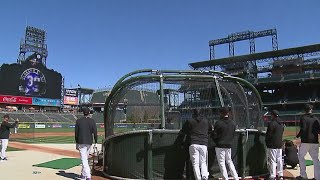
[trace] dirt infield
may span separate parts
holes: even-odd
[[[70,148],[63,149],[45,146],[46,145],[37,144],[35,145],[17,142],[12,142],[12,141],[9,143],[10,147],[13,147],[21,149],[30,150],[38,152],[48,153],[51,154],[67,156],[72,157],[79,158],[79,153],[75,150],[70,150]],[[93,175],[92,179],[95,180],[105,180],[108,178],[103,177],[102,171],[102,167],[98,167],[97,171],[93,173]],[[284,173],[285,176],[289,179],[293,178],[294,177],[289,171],[285,170]],[[72,174],[76,174],[81,172],[76,172]]]
[[[70,157],[79,158],[79,152],[75,150],[61,149],[59,148],[47,147],[39,145],[35,145],[18,142],[12,142],[12,140],[9,144],[10,147],[12,147],[20,149],[29,150],[33,151],[46,153],[58,155],[66,156]],[[92,174],[92,179],[95,180],[105,180],[108,178],[103,177],[102,171],[101,173],[102,168],[100,166],[100,172],[99,169]],[[78,173],[80,173],[79,171]]]
[[[38,132],[36,133],[23,133],[11,134],[10,138],[27,138],[42,137],[46,137],[63,136],[74,136],[74,133],[72,132],[44,132],[38,133]]]
[[[66,149],[51,147],[42,146],[41,144],[30,144],[19,142],[10,141],[9,146],[15,148],[29,150],[33,151],[46,153],[65,156],[79,158],[79,152],[74,149],[75,150]],[[12,138],[28,138],[45,137],[66,136],[74,136],[74,132],[36,132],[34,133],[23,133],[13,134],[9,137]],[[106,179],[101,172],[102,168],[100,166],[100,171],[96,171],[93,175],[93,180],[99,180]],[[293,136],[297,135],[295,131],[285,131],[284,133],[284,137],[287,136]],[[294,175],[290,172],[286,170],[285,169],[284,174],[287,178],[288,179],[293,179]],[[104,133],[100,131],[99,135],[104,135]],[[81,172],[75,172],[75,174],[79,173]]]
[[[78,152],[70,150],[66,150],[55,148],[45,147],[41,146],[37,146],[29,144],[18,142],[10,142],[10,147],[12,147],[20,149],[31,150],[36,151],[49,153],[54,154],[67,156],[79,158],[80,157]]]
[[[292,136],[296,136],[298,134],[294,131],[284,131],[283,136],[284,137]]]

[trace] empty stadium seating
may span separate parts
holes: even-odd
[[[18,111],[12,112],[2,111],[4,112],[0,112],[0,116],[2,116],[5,114],[9,114],[11,122],[12,121],[19,119],[20,122],[58,122],[73,123],[75,122],[77,118],[79,118],[83,116],[82,114],[62,113],[58,113],[42,112],[28,112]]]
[[[109,91],[107,90],[103,91],[103,90],[99,91],[96,91],[92,94],[91,103],[104,103],[108,94]]]

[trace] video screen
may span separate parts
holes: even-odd
[[[62,78],[61,74],[53,70],[47,68],[41,63],[30,60],[31,61],[26,61],[21,64],[2,64],[0,71],[0,94],[5,95],[23,96],[36,97],[48,98],[57,99],[61,99],[61,88]]]

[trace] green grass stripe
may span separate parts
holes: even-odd
[[[7,149],[7,151],[22,151],[24,149],[20,149],[8,146]]]
[[[49,143],[64,144],[75,143],[74,136],[47,136],[49,137],[44,137],[26,138],[15,138],[11,140],[14,141],[26,143]]]
[[[31,128],[29,129],[18,129],[18,133],[36,133],[51,132],[74,132],[74,128],[49,128],[39,129]],[[102,128],[97,128],[97,131],[100,132],[104,132],[104,129]]]
[[[295,139],[296,136],[283,136],[283,140],[284,139],[292,140]]]
[[[288,126],[290,127],[285,127],[284,129],[285,131],[289,131],[294,132],[299,131],[300,127],[296,126]]]

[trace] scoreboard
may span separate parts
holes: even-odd
[[[0,71],[0,95],[6,95],[24,97],[38,97],[37,102],[40,102],[41,98],[48,99],[47,101],[49,102],[53,100],[57,101],[61,99],[61,94],[62,78],[61,74],[51,69],[47,69],[42,63],[38,63],[31,60],[29,61],[25,61],[20,64],[15,63],[13,64],[2,64]]]

